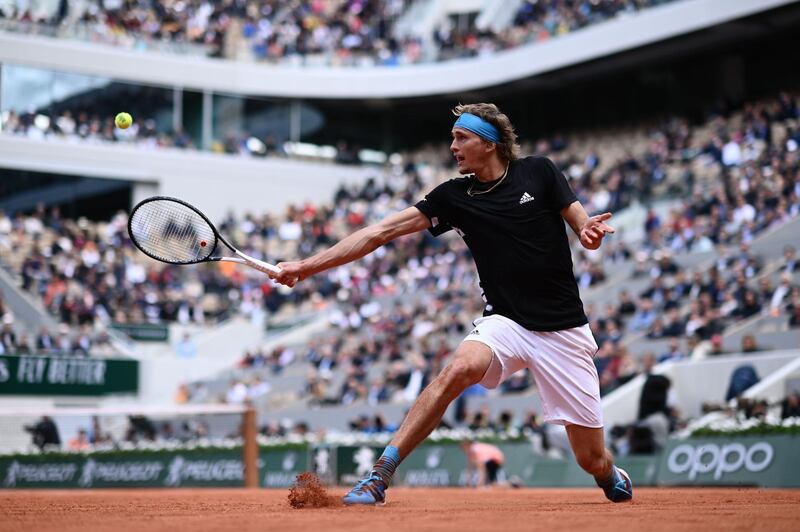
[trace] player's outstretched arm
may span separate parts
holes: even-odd
[[[584,248],[593,250],[598,249],[605,234],[614,233],[615,229],[604,222],[611,218],[612,214],[608,212],[595,216],[589,217],[584,208],[578,200],[561,210],[561,216],[568,223],[580,240]]]
[[[323,271],[358,259],[370,253],[382,245],[398,237],[420,231],[430,227],[430,220],[420,211],[415,207],[410,207],[402,211],[388,216],[379,222],[356,231],[328,249],[301,261],[283,262],[276,264],[282,272],[269,275],[278,282],[291,287],[297,282]]]

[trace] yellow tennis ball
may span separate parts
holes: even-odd
[[[123,112],[116,114],[115,123],[118,128],[123,129],[127,129],[132,123],[132,118],[130,114]]]

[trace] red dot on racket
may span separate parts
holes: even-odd
[[[204,241],[200,241],[200,246],[202,247],[206,247],[207,244],[206,241],[202,240]]]

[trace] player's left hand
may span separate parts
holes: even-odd
[[[585,248],[593,250],[598,249],[605,234],[615,233],[615,229],[604,222],[612,217],[610,211],[602,214],[590,217],[584,224],[580,232],[580,239],[581,243]]]

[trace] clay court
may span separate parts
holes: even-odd
[[[322,532],[368,530],[375,532],[386,530],[577,530],[650,530],[771,530],[796,530],[800,519],[800,490],[639,488],[634,503],[617,505],[606,502],[596,489],[499,489],[489,490],[396,488],[391,490],[388,504],[383,507],[292,509],[287,502],[287,490],[204,489],[143,490],[39,491],[0,492],[0,531],[68,531],[83,532],[106,531],[215,531],[314,530]]]

